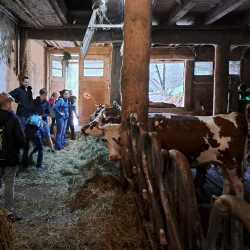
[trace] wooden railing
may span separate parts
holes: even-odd
[[[148,239],[151,244],[152,249],[185,250],[200,250],[225,249],[223,241],[227,241],[227,237],[234,235],[234,230],[229,231],[223,227],[225,220],[234,220],[230,216],[225,217],[214,208],[212,212],[208,233],[205,237],[201,223],[199,208],[197,202],[191,167],[187,159],[182,153],[175,150],[167,151],[160,148],[154,133],[148,133],[142,130],[138,125],[135,119],[131,119],[127,127],[128,145],[128,150],[126,150],[126,174],[128,179],[132,182],[137,193],[137,203],[140,216],[143,225]],[[241,244],[237,244],[232,248],[227,249],[238,250]],[[215,248],[218,239],[222,240],[220,245]],[[238,219],[236,228],[239,228]],[[239,237],[243,238],[243,234]]]

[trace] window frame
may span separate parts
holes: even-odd
[[[229,64],[228,65],[229,69],[228,70],[229,76],[240,77],[241,71],[241,61],[239,60],[229,60]],[[230,71],[230,63],[232,62],[238,62],[239,64],[239,73],[237,74],[231,74]]]
[[[105,77],[105,65],[106,67],[105,59],[101,58],[88,58],[83,61],[83,69],[82,76],[86,78],[90,78],[92,79],[96,78],[100,79]],[[97,61],[102,62],[99,64],[102,64],[102,67],[86,67],[86,62],[89,62],[87,61],[92,62],[99,62]],[[86,75],[86,70],[102,70],[102,75]]]
[[[51,76],[54,78],[63,78],[64,76],[63,64],[61,60],[58,60],[54,58],[52,58],[51,63]],[[53,62],[59,62],[61,64],[61,68],[53,67]],[[61,71],[61,75],[59,76],[54,75],[53,72],[54,70]]]
[[[182,106],[177,106],[177,108],[184,108],[185,104],[185,73],[186,71],[185,66],[186,68],[185,60],[181,59],[180,60],[176,59],[175,60],[160,58],[151,58],[150,61],[150,65],[153,64],[173,64],[178,63],[183,64],[183,102]],[[150,85],[149,87],[149,95],[154,93],[154,92],[150,92]],[[150,83],[150,76],[149,78],[149,85]],[[156,94],[161,94],[159,93],[155,93]],[[154,102],[153,100],[152,102]],[[173,102],[172,104],[174,104]],[[150,97],[149,98],[150,100]]]
[[[195,78],[199,78],[199,77],[203,78],[207,78],[208,79],[213,77],[214,75],[214,61],[208,60],[197,60],[199,61],[195,61],[194,64],[194,72],[193,74]],[[208,63],[212,64],[212,67],[211,74],[196,74],[196,64],[199,63]]]

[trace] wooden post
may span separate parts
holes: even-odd
[[[192,87],[193,83],[194,65],[194,61],[192,60],[186,60],[185,65],[186,70],[185,71],[185,88],[184,105],[185,109],[190,110],[192,110]]]
[[[249,49],[245,49],[247,50],[244,50],[241,60],[241,79],[242,83],[243,83],[248,87],[246,88],[250,88],[250,51]]]
[[[215,55],[214,76],[214,88],[213,109],[213,114],[222,114],[227,112],[228,94],[228,84],[229,78],[228,80],[229,72],[229,59],[228,61],[229,48],[230,46],[226,44],[220,44],[216,45],[215,46]]]
[[[130,113],[136,113],[139,121],[142,127],[147,128],[148,110],[149,68],[150,57],[151,39],[152,12],[151,8],[152,0],[127,0],[125,3],[124,37],[124,52],[123,61],[122,84],[122,118],[123,124],[126,123]]]
[[[20,33],[20,74],[23,75],[27,74],[28,63],[27,60],[27,40],[28,42],[27,36],[27,32],[22,29]]]
[[[121,101],[121,71],[122,65],[121,48],[121,44],[114,43],[113,45],[112,60],[112,64],[111,83],[111,104],[114,101],[118,102],[120,105]]]

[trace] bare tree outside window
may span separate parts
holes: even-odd
[[[175,104],[178,107],[184,107],[184,81],[185,65],[184,61],[173,62],[169,61],[152,61],[150,64],[150,76],[149,93],[149,97],[151,102],[162,102]]]

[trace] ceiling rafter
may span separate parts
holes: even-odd
[[[205,24],[211,24],[217,21],[226,15],[230,13],[235,10],[241,6],[245,3],[249,1],[250,0],[224,0],[223,2],[214,9],[212,9],[210,13],[209,12],[207,16],[205,19]]]
[[[62,24],[66,24],[68,23],[67,18],[67,9],[66,4],[64,0],[49,0],[49,2],[51,6],[54,10],[56,13],[56,14],[60,20]]]
[[[185,0],[187,1],[182,1],[184,2],[180,5],[177,5],[177,7],[171,11],[169,16],[168,19],[167,23],[172,24],[176,24],[176,22],[180,20],[183,17],[191,10],[196,6],[197,2],[197,0]]]

